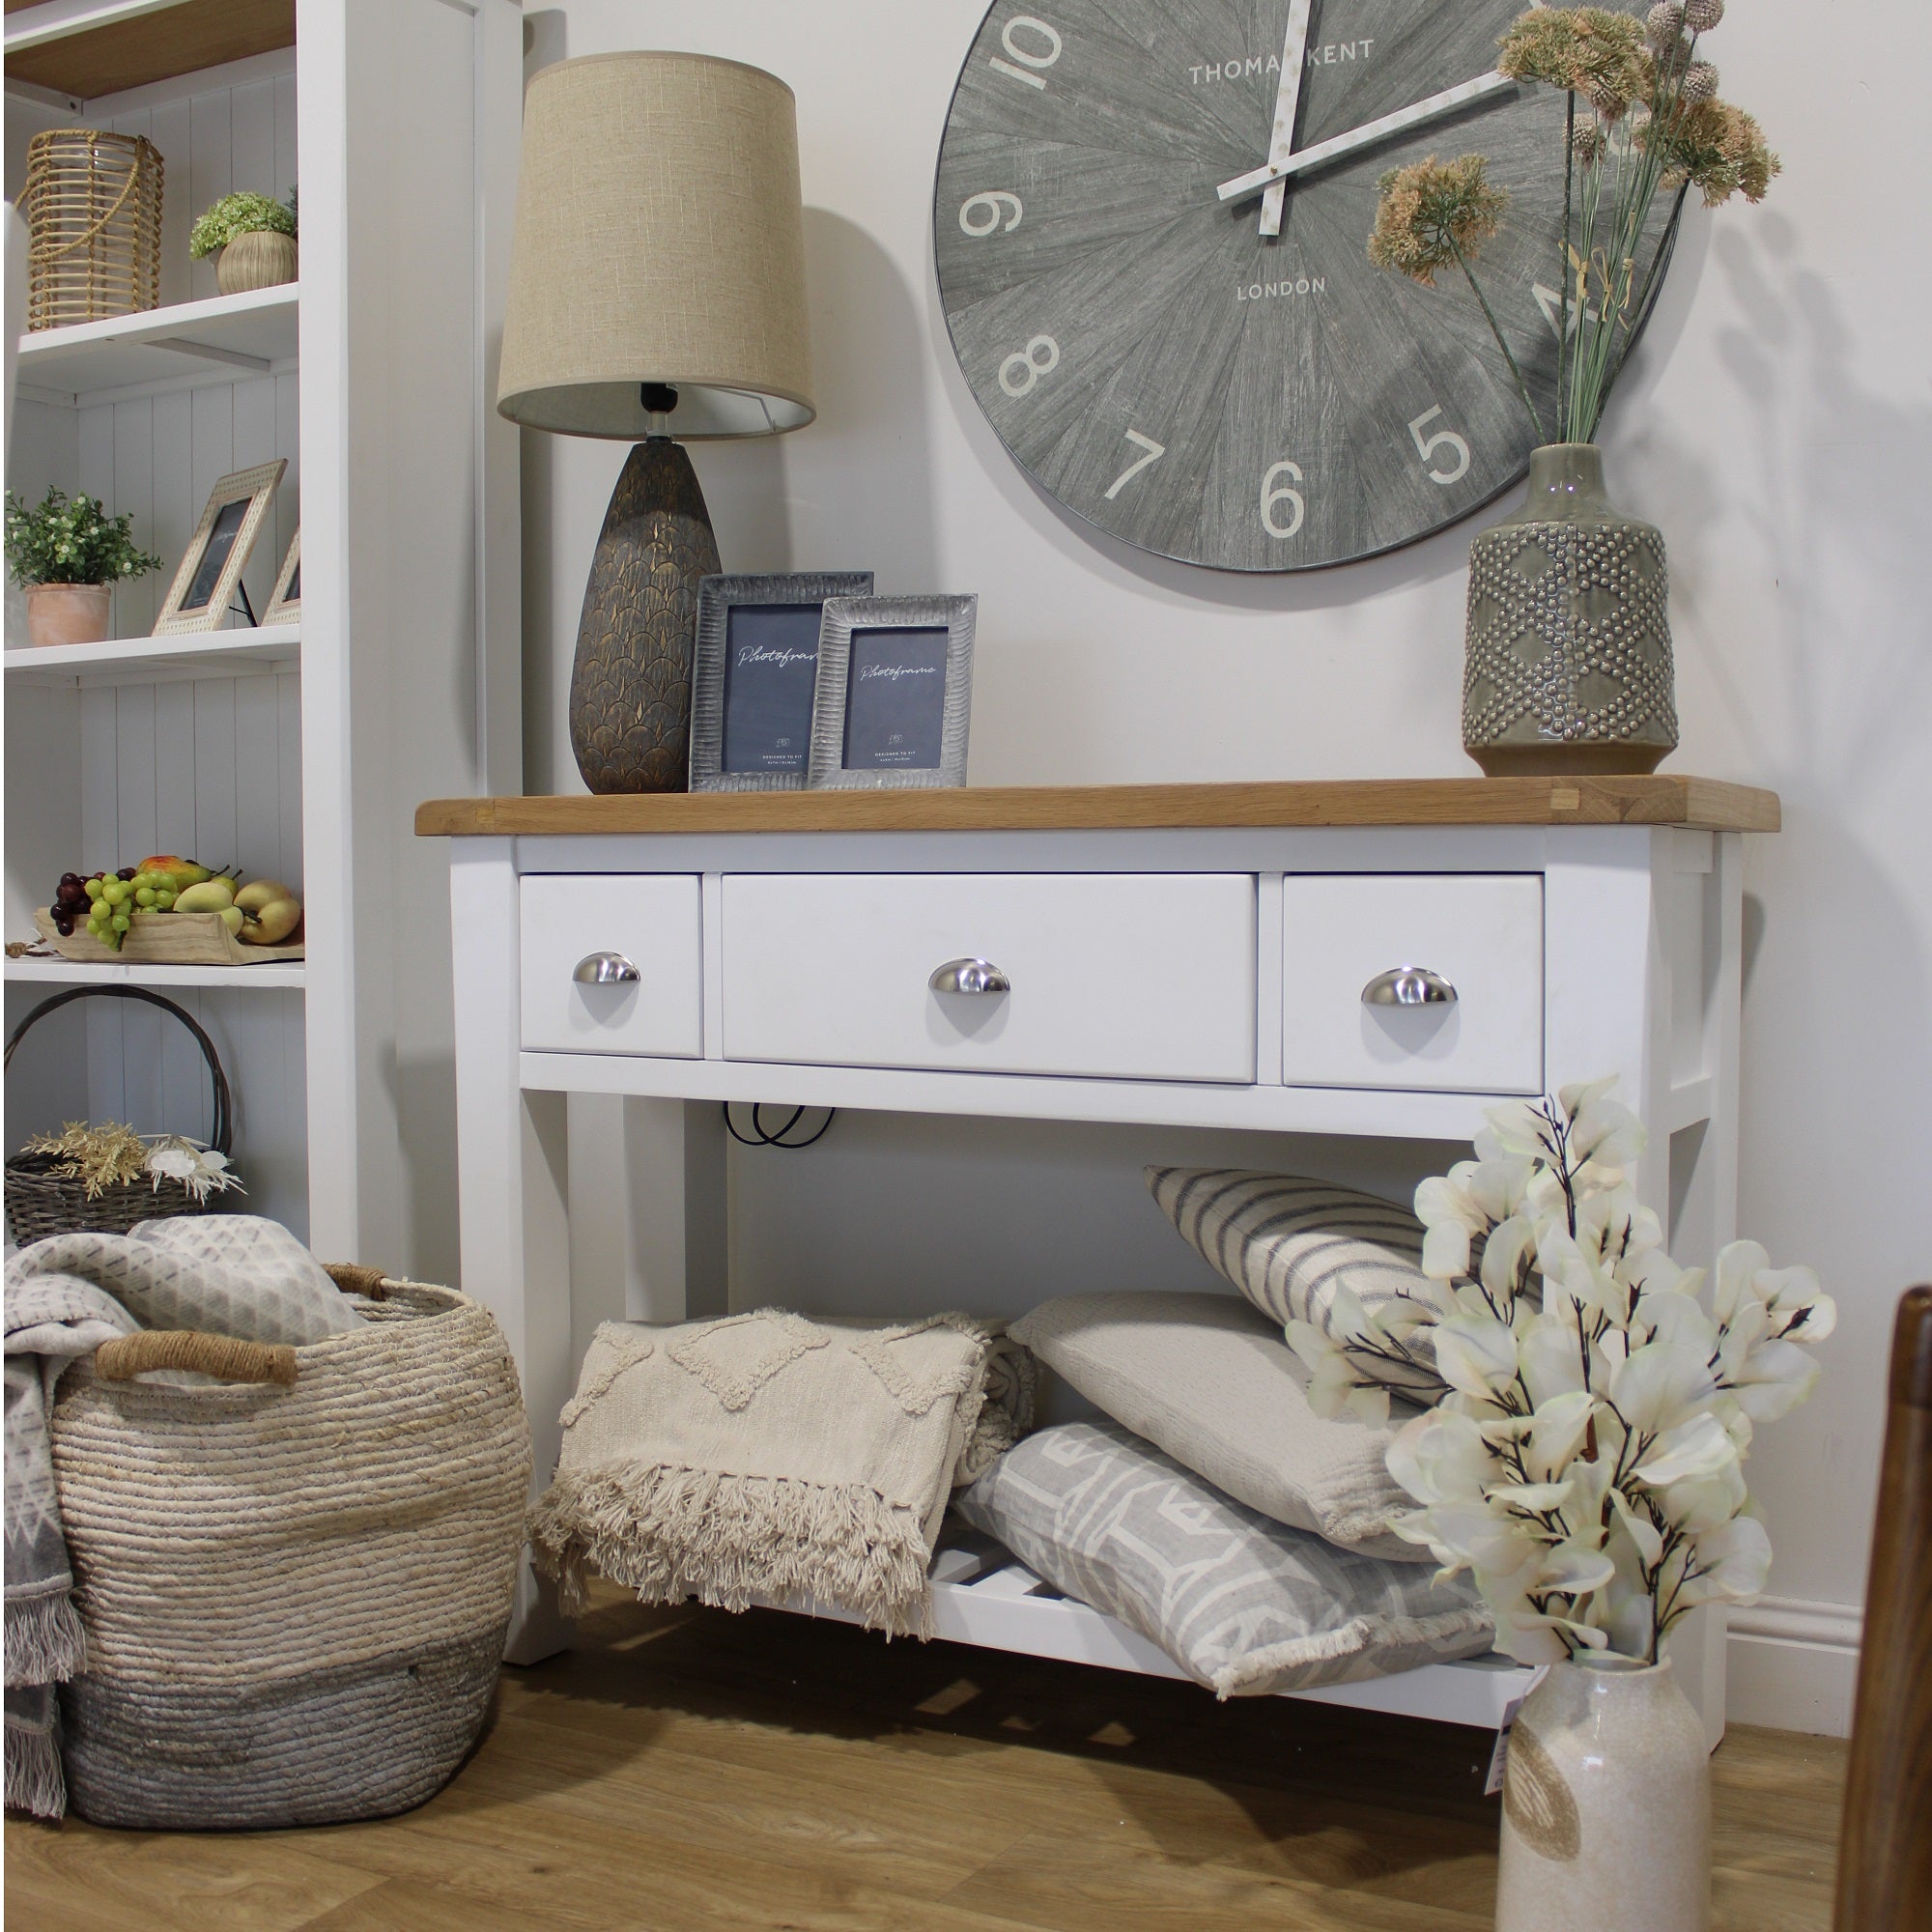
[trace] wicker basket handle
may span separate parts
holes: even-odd
[[[376,1301],[386,1300],[386,1282],[390,1279],[382,1268],[347,1264],[324,1264],[325,1271],[342,1293],[357,1294]]]
[[[116,1338],[100,1345],[94,1357],[95,1374],[104,1380],[123,1381],[153,1370],[193,1371],[228,1381],[293,1385],[297,1379],[297,1356],[293,1346],[266,1344],[189,1330],[145,1330]]]
[[[0,1068],[9,1065],[19,1041],[41,1018],[78,999],[104,997],[140,1001],[161,1009],[179,1020],[196,1039],[209,1069],[213,1094],[213,1117],[211,1146],[225,1156],[233,1156],[232,1101],[228,1081],[212,1039],[195,1018],[174,1002],[142,987],[110,985],[76,987],[52,996],[30,1010],[9,1037]]]

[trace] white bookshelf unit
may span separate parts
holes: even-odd
[[[6,939],[27,939],[62,870],[119,867],[165,851],[288,880],[305,899],[305,960],[238,968],[80,966],[43,957],[6,962],[8,1028],[56,987],[132,982],[167,992],[214,1037],[236,1094],[237,1156],[252,1209],[283,1219],[326,1255],[454,1278],[454,1160],[446,898],[435,861],[409,838],[409,810],[426,788],[473,791],[520,784],[517,444],[492,406],[521,103],[522,15],[516,0],[46,0],[7,13],[6,186],[16,197],[34,131],[84,126],[148,137],[165,163],[160,306],[20,338],[9,440],[8,486],[32,500],[50,484],[100,497],[165,567],[115,590],[109,642],[36,650],[10,597],[6,670]],[[159,1011],[102,1000],[56,1014],[21,1046],[8,1079],[8,1146],[49,1122],[81,1117],[206,1133],[210,1100],[194,1044]],[[278,457],[288,468],[242,582],[259,613],[298,528],[304,557],[301,622],[153,638],[155,611],[216,478]],[[194,216],[231,189],[284,197],[299,185],[301,279],[228,297],[185,244]]]

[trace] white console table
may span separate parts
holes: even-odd
[[[1614,1072],[1651,1133],[1639,1187],[1687,1263],[1731,1238],[1735,1208],[1742,834],[1778,829],[1776,797],[1736,784],[1665,777],[466,800],[424,804],[417,833],[451,837],[463,1286],[498,1317],[523,1375],[541,1485],[549,1479],[577,1366],[571,1342],[565,1095],[630,1095],[658,1157],[683,1169],[653,1244],[675,1279],[653,1320],[727,1310],[722,1101],[1467,1140],[1495,1100]],[[934,1573],[941,1635],[1122,1667],[1172,1672],[1162,1654],[1107,1618],[1040,1591],[1037,1577],[952,1552]],[[1492,1725],[1525,1674],[1500,1662],[1446,1665],[1313,1694],[1334,1702]],[[1722,1722],[1722,1623],[1714,1615],[1674,1654],[1715,1741]],[[540,1587],[526,1577],[509,1654],[526,1662],[569,1641]],[[1366,1003],[1371,983],[1401,968],[1421,969],[1436,996],[1418,1005]]]

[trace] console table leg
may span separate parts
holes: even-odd
[[[518,1369],[532,1434],[532,1496],[549,1485],[560,1443],[559,1412],[572,1392],[566,1101],[561,1094],[521,1092],[519,1074],[521,1036],[517,882],[509,840],[480,839],[455,854],[451,874],[461,1227],[462,1289],[495,1315]],[[571,1626],[526,1560],[520,1577],[506,1652],[511,1662],[531,1662],[569,1646]]]

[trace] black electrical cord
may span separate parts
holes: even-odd
[[[731,1115],[732,1103],[726,1102],[722,1105],[727,1130],[735,1141],[747,1147],[776,1147],[790,1151],[801,1151],[815,1144],[828,1130],[837,1110],[827,1109],[825,1122],[805,1140],[789,1140],[785,1138],[798,1124],[808,1110],[804,1105],[796,1106],[776,1132],[767,1132],[760,1118],[764,1103],[752,1103],[752,1136],[741,1133]]]

